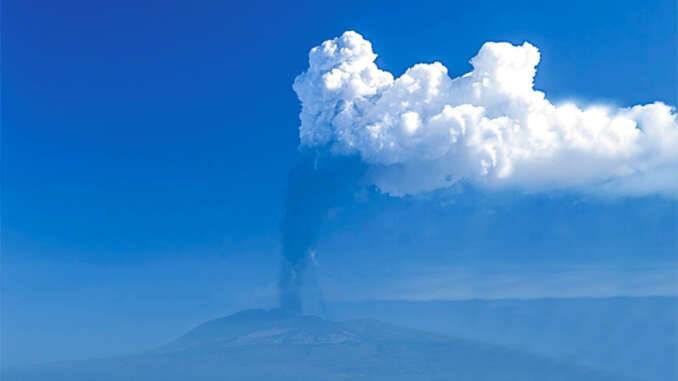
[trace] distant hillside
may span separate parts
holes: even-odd
[[[47,365],[31,369],[9,371],[3,375],[3,381],[155,381],[278,380],[402,380],[545,381],[621,381],[620,377],[605,374],[561,361],[550,360],[517,351],[399,327],[373,320],[358,320],[343,322],[333,322],[315,317],[289,314],[279,310],[249,310],[228,317],[207,322],[174,341],[150,353],[109,359]]]
[[[404,326],[423,329],[470,340],[490,343],[527,352],[649,381],[678,381],[678,297],[617,297],[613,298],[583,298],[561,299],[440,301],[409,302],[405,301],[375,301],[355,303],[343,303],[334,306],[335,317],[340,319],[363,318],[373,318]]]

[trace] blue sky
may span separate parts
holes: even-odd
[[[23,362],[39,346],[35,359],[46,360],[84,356],[93,342],[109,341],[109,349],[99,348],[101,355],[151,345],[204,319],[255,305],[273,305],[280,250],[279,226],[287,171],[296,163],[300,104],[291,86],[294,78],[308,67],[308,49],[351,28],[372,41],[379,66],[398,75],[417,62],[442,61],[454,77],[472,69],[468,61],[485,41],[532,42],[543,54],[535,83],[552,100],[627,106],[658,101],[677,105],[675,1],[657,1],[642,5],[632,1],[508,2],[357,2],[329,3],[229,2],[89,2],[5,1],[2,10],[2,219],[3,343],[17,346],[7,361]],[[358,290],[373,298],[501,297],[508,286],[519,297],[558,296],[676,294],[676,200],[655,196],[627,199],[611,199],[560,193],[527,196],[516,192],[488,193],[475,189],[455,189],[420,197],[392,198],[372,189],[331,213],[320,239],[315,275],[330,299],[350,299]],[[498,271],[511,279],[492,288],[486,280]],[[70,352],[59,351],[57,343],[67,338],[74,343]],[[95,327],[112,327],[103,333]]]

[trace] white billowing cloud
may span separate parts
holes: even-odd
[[[309,51],[309,69],[295,79],[294,88],[302,104],[300,134],[301,146],[325,148],[338,155],[358,154],[370,165],[372,180],[382,191],[395,195],[413,194],[446,187],[461,179],[489,188],[514,187],[530,192],[558,189],[631,195],[660,194],[678,196],[678,122],[674,109],[660,102],[627,108],[597,107],[581,108],[573,104],[554,105],[547,100],[543,92],[535,90],[533,82],[540,54],[537,48],[526,42],[518,47],[504,42],[486,42],[471,60],[473,72],[451,79],[442,63],[416,64],[398,78],[376,66],[371,43],[355,32],[347,31],[340,37],[325,42]]]

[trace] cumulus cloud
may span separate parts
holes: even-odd
[[[651,194],[678,195],[678,122],[674,108],[660,102],[623,108],[596,106],[582,108],[574,104],[553,105],[541,91],[535,90],[533,81],[540,58],[539,49],[526,42],[518,46],[503,42],[486,42],[471,60],[473,71],[453,79],[440,62],[416,64],[398,78],[378,68],[371,43],[355,32],[347,31],[342,36],[325,42],[309,51],[309,69],[295,79],[294,88],[302,104],[300,134],[301,145],[327,150],[337,155],[359,155],[370,167],[371,180],[383,191],[395,195],[414,194],[446,187],[461,180],[491,189],[511,187],[530,192],[564,189],[586,192],[612,192],[624,195],[644,195]]]

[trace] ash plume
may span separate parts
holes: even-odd
[[[307,152],[302,154],[298,164],[289,174],[284,203],[285,209],[281,226],[283,254],[279,284],[280,307],[289,311],[299,313],[302,309],[301,291],[304,279],[304,274],[310,260],[311,250],[316,243],[318,235],[330,209],[339,206],[352,198],[362,172],[360,162],[354,158],[343,158],[323,157]]]
[[[674,108],[661,102],[623,108],[597,105],[584,107],[571,103],[553,104],[542,91],[534,89],[534,80],[540,58],[540,51],[528,42],[518,45],[502,42],[486,42],[470,61],[473,71],[452,78],[441,62],[415,64],[399,77],[377,67],[371,43],[355,32],[348,31],[309,50],[309,68],[295,78],[293,88],[301,103],[299,134],[301,149],[315,150],[316,157],[307,153],[289,176],[282,227],[283,243],[283,261],[280,280],[280,303],[283,308],[299,312],[302,307],[300,292],[309,255],[328,211],[348,199],[361,171],[355,168],[365,168],[365,182],[393,196],[413,195],[449,187],[461,180],[488,191],[511,187],[529,193],[558,190],[627,196],[659,195],[678,198],[678,118]]]

